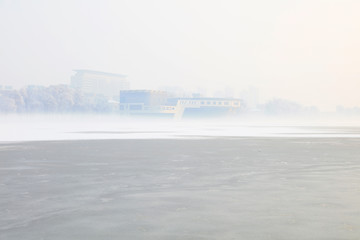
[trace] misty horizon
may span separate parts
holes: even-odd
[[[3,67],[0,71],[1,78],[0,85],[10,85],[17,89],[31,84],[44,85],[69,84],[73,69],[89,69],[123,74],[127,75],[133,89],[159,89],[169,86],[178,86],[196,93],[197,89],[205,89],[210,95],[217,91],[231,89],[235,96],[245,89],[252,87],[259,89],[260,102],[264,103],[274,98],[288,99],[306,106],[316,106],[323,111],[334,111],[339,104],[347,108],[359,106],[360,96],[357,92],[359,85],[359,33],[357,29],[359,18],[357,11],[360,6],[359,1],[265,1],[241,2],[228,0],[219,2],[215,1],[110,1],[103,1],[4,1],[0,1],[0,28],[4,34],[0,46],[0,62]]]
[[[100,101],[108,101],[109,106],[105,107],[103,113],[110,112],[106,108],[112,108],[111,112],[116,112],[114,106],[109,105],[120,101],[119,97],[120,89],[130,89],[138,91],[151,91],[155,90],[154,88],[148,89],[142,88],[136,89],[132,89],[126,75],[86,69],[76,69],[71,77],[71,81],[65,84],[38,85],[32,84],[15,89],[10,85],[0,85],[0,93],[1,101],[5,101],[0,106],[0,112],[15,112],[6,108],[8,97],[13,98],[17,105],[20,101],[26,101],[26,96],[21,96],[24,100],[16,99],[20,96],[29,91],[47,91],[51,89],[58,91],[61,89],[68,91],[72,89],[77,92],[67,93],[70,94],[75,94],[75,100],[80,96],[91,96],[103,99]],[[242,105],[247,109],[244,113],[248,113],[253,112],[253,114],[259,111],[257,114],[261,112],[265,114],[284,114],[307,115],[314,116],[319,113],[327,113],[335,112],[340,115],[355,116],[360,114],[360,109],[358,106],[350,107],[345,107],[337,104],[336,108],[330,111],[324,111],[313,105],[309,106],[302,106],[300,103],[286,99],[275,97],[265,102],[260,102],[259,89],[254,87],[249,87],[236,94],[231,88],[220,89],[210,94],[205,87],[196,89],[185,89],[179,86],[173,86],[169,85],[158,88],[166,94],[168,98],[172,98],[185,99],[189,98],[194,99],[198,98],[231,99],[238,99],[242,101]],[[78,81],[82,82],[83,74],[90,74],[91,81],[100,81],[96,84],[101,84],[103,89],[105,86],[111,93],[102,92],[95,88],[84,92],[74,81]],[[52,104],[49,98],[41,99],[41,95],[38,95],[41,104],[47,105]],[[18,106],[16,112],[20,113],[25,112],[32,113],[31,109],[25,110],[23,106]],[[59,111],[64,113],[69,112],[87,112],[69,108]],[[63,96],[59,95],[53,95],[53,101],[62,101]],[[55,109],[46,109],[40,110],[35,110],[35,112],[54,112]],[[272,110],[263,110],[267,107],[274,108]],[[107,80],[102,78],[105,76],[111,77]],[[290,108],[287,110],[280,108]],[[75,101],[70,99],[66,101]],[[275,105],[272,107],[268,105]],[[114,84],[113,86],[108,84]]]

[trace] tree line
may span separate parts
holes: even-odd
[[[113,107],[106,97],[102,95],[96,95],[84,94],[74,89],[67,85],[54,85],[49,87],[37,86],[28,86],[19,90],[0,90],[0,112],[13,113],[43,113],[47,112],[54,113],[79,112],[89,112],[100,113],[111,112]]]

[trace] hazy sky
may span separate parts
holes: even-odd
[[[155,88],[174,85],[190,89],[206,88],[208,93],[227,88],[232,88],[235,94],[250,86],[258,87],[262,102],[277,97],[293,100],[306,105],[315,105],[325,110],[332,109],[337,105],[343,105],[349,107],[360,106],[360,0],[270,0],[234,1],[160,0],[153,1],[149,0],[79,1],[0,0],[0,28],[1,32],[0,45],[0,85],[8,84],[17,88],[29,84],[48,84],[69,83],[72,69],[88,69],[127,74],[133,88]]]

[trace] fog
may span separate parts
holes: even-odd
[[[337,138],[345,137],[356,138],[360,137],[360,118],[347,118],[336,116],[329,117],[325,116],[315,118],[311,117],[288,116],[286,117],[271,117],[267,116],[257,117],[224,118],[202,119],[187,118],[179,120],[173,119],[161,119],[154,117],[137,117],[113,115],[98,115],[89,114],[85,115],[81,114],[77,115],[70,114],[66,115],[52,114],[24,114],[18,115],[3,115],[0,121],[0,142],[7,142],[69,140],[114,139],[201,139],[223,137],[271,137],[286,138],[290,137]]]
[[[360,0],[256,0],[252,1],[158,0],[86,0],[31,0],[0,0],[0,190],[0,240],[79,239],[152,239],[157,240],[182,239],[255,239],[337,239],[358,240],[360,235],[360,107],[359,80],[360,46],[359,18]]]
[[[176,86],[193,91],[204,90],[210,95],[230,88],[234,97],[251,85],[259,90],[260,102],[265,102],[275,97],[289,99],[308,106],[316,106],[325,111],[333,111],[338,104],[347,107],[359,106],[360,99],[357,90],[359,86],[359,63],[360,49],[358,43],[360,39],[358,28],[360,2],[355,0],[335,1],[318,0],[314,1],[285,1],[281,0],[269,1],[262,0],[250,1],[140,1],[39,1],[18,1],[2,0],[0,4],[0,29],[2,33],[0,45],[0,78],[0,85],[10,85],[16,88],[34,84],[49,85],[69,82],[73,69],[87,69],[126,74],[133,89],[156,89],[168,86]]]

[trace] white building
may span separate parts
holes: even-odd
[[[71,77],[71,86],[76,89],[86,94],[100,94],[106,96],[106,97],[118,100],[120,90],[125,90],[129,89],[129,83],[127,80],[125,75],[104,72],[89,70],[73,70],[77,73]]]
[[[236,114],[242,109],[243,105],[240,99],[228,98],[181,98],[177,100],[175,118],[180,120],[185,114],[185,117],[215,117],[228,116]]]

